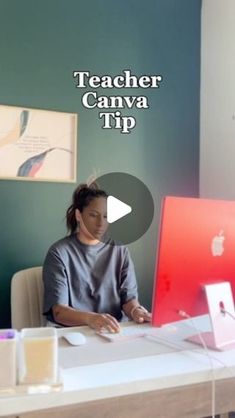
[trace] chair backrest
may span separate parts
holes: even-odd
[[[43,290],[42,271],[42,267],[34,267],[16,272],[12,278],[11,285],[11,315],[12,327],[18,330],[22,328],[46,326],[46,320],[42,313],[43,311]]]

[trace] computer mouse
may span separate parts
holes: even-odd
[[[76,346],[80,345],[84,345],[86,342],[86,338],[83,334],[79,332],[73,331],[74,332],[69,332],[62,336],[70,344]]]

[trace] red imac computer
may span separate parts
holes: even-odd
[[[183,316],[193,317],[209,313],[211,318],[212,332],[205,333],[204,337],[206,346],[216,349],[224,349],[235,347],[235,314],[233,301],[235,293],[235,202],[231,201],[214,200],[195,198],[167,197],[163,199],[158,254],[156,261],[155,280],[154,284],[152,310],[152,325],[157,326],[181,320]],[[201,336],[196,335],[190,340],[200,344]]]

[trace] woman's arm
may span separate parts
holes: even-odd
[[[137,323],[150,322],[151,320],[151,313],[150,313],[142,306],[140,304],[137,299],[131,299],[131,300],[124,304],[123,304],[122,308],[125,314],[131,319]]]
[[[151,321],[151,314],[142,306],[140,304],[138,300],[137,283],[136,279],[134,266],[130,256],[129,249],[128,251],[127,246],[124,251],[122,269],[121,273],[122,279],[121,283],[120,290],[122,309],[127,316],[132,320],[138,323],[149,322]]]
[[[102,329],[106,329],[110,332],[119,332],[120,328],[118,321],[112,316],[108,314],[99,314],[97,313],[80,311],[65,305],[57,304],[52,307],[53,316],[55,321],[60,324],[68,326],[87,325],[89,326],[97,331],[101,331]]]

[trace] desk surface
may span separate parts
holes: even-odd
[[[229,401],[235,397],[230,394],[230,388],[235,384],[235,350],[223,352],[210,351],[206,353],[204,349],[182,340],[187,336],[195,333],[190,321],[186,320],[158,330],[158,335],[167,341],[160,343],[143,337],[134,340],[111,343],[98,336],[89,327],[79,327],[79,331],[85,333],[88,342],[83,346],[74,347],[69,345],[64,339],[59,339],[59,360],[63,385],[63,389],[57,392],[38,394],[22,394],[7,396],[0,396],[0,416],[19,414],[26,417],[30,411],[30,416],[40,417],[39,411],[42,411],[42,416],[46,417],[45,410],[51,411],[50,417],[53,417],[53,408],[55,408],[55,417],[58,416],[58,407],[62,410],[68,408],[86,408],[87,412],[89,405],[103,405],[103,412],[108,405],[114,408],[116,400],[120,401],[117,405],[119,414],[114,416],[121,416],[121,399],[124,403],[128,400],[128,405],[135,409],[138,404],[138,398],[143,405],[143,395],[149,404],[161,399],[166,403],[166,395],[171,397],[173,412],[177,402],[188,396],[190,392],[193,401],[197,392],[200,399],[195,400],[195,407],[200,404],[201,398],[205,395],[207,399],[202,402],[207,404],[204,415],[210,415],[211,382],[213,375],[216,380],[216,391],[218,398],[218,412],[226,412],[225,406],[221,405],[223,397],[229,411],[235,406]],[[210,329],[208,317],[199,317],[196,324],[202,330]],[[142,414],[139,408],[135,413],[135,417],[146,416],[146,408]],[[72,329],[58,329],[59,336]],[[197,412],[184,416],[182,411],[180,416],[197,417]],[[167,417],[174,416],[169,414],[149,415]],[[105,416],[96,413],[96,416]],[[33,411],[37,411],[34,416]]]

